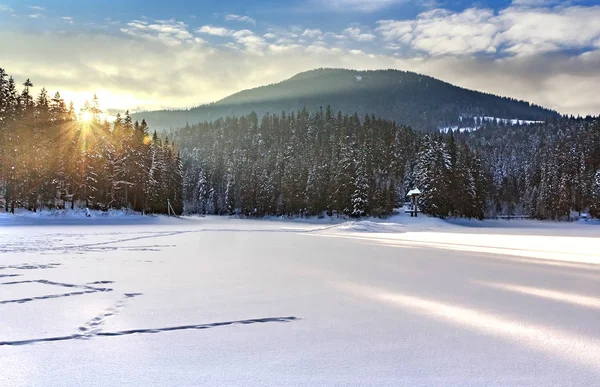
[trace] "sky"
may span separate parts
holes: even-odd
[[[570,115],[600,115],[600,1],[504,0],[459,1],[417,0],[325,0],[261,1],[107,0],[0,0],[0,65],[20,83],[29,77],[35,86],[57,91],[80,107],[96,92],[102,108],[134,111],[191,107],[215,101],[241,90],[281,81],[303,71],[324,67],[363,69],[400,69],[426,74],[463,87],[529,101]]]

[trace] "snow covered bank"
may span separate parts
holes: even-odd
[[[571,223],[528,220],[509,221],[503,220],[487,220],[483,221],[462,219],[443,220],[429,217],[414,218],[400,216],[379,222],[369,221],[347,222],[322,231],[320,235],[341,237],[386,245],[392,245],[402,247],[422,247],[476,253],[483,253],[516,256],[558,261],[600,264],[600,225],[594,222],[577,222]]]
[[[0,226],[47,225],[94,225],[153,224],[163,222],[166,216],[158,215],[142,215],[141,213],[128,210],[114,210],[102,211],[83,209],[46,210],[35,212],[20,209],[14,214],[4,212],[0,212]]]
[[[310,230],[314,231],[325,230],[344,232],[377,233],[398,233],[432,231],[441,232],[457,231],[467,233],[493,233],[497,231],[510,234],[518,234],[525,230],[527,234],[554,235],[599,235],[600,229],[600,221],[592,220],[573,222],[540,221],[536,220],[481,220],[459,218],[441,219],[424,215],[414,218],[402,213],[386,218],[367,218],[355,219],[347,217],[284,217],[242,218],[227,216],[203,216],[193,215],[176,218],[163,215],[143,215],[138,212],[123,210],[98,211],[81,209],[71,210],[33,212],[21,210],[14,215],[0,211],[0,226],[26,225],[30,226],[75,225],[142,225],[146,224],[177,225],[188,227],[205,227],[212,230],[216,227],[251,229]]]

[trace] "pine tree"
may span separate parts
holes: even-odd
[[[447,195],[449,191],[447,178],[450,165],[449,157],[442,142],[437,138],[433,138],[426,135],[423,141],[422,148],[417,158],[418,162],[416,183],[422,194],[419,200],[419,205],[423,212],[444,218],[449,214]]]
[[[355,164],[356,175],[354,181],[354,189],[351,198],[352,211],[351,214],[356,217],[367,215],[369,203],[369,199],[368,195],[369,189],[368,177],[366,167],[365,154],[359,154]]]

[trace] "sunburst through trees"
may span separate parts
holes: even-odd
[[[96,96],[77,114],[72,102],[68,107],[58,92],[51,98],[44,88],[35,98],[31,93],[32,84],[28,79],[19,93],[12,77],[0,68],[0,199],[6,211],[13,211],[20,207],[35,211],[39,208],[86,207],[99,209],[130,208],[139,211],[167,213],[167,199],[178,213],[182,211],[182,175],[180,159],[176,149],[167,139],[162,139],[155,132],[152,137],[144,120],[133,122],[128,112],[122,117],[118,114],[111,124],[101,110]]]

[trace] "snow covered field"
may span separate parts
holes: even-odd
[[[128,385],[151,386],[268,386],[588,386],[597,384],[600,376],[600,225],[564,224],[524,221],[446,222],[435,219],[401,217],[387,221],[337,222],[328,221],[240,220],[214,217],[174,219],[128,216],[80,218],[16,217],[0,216],[0,386],[105,386]]]

